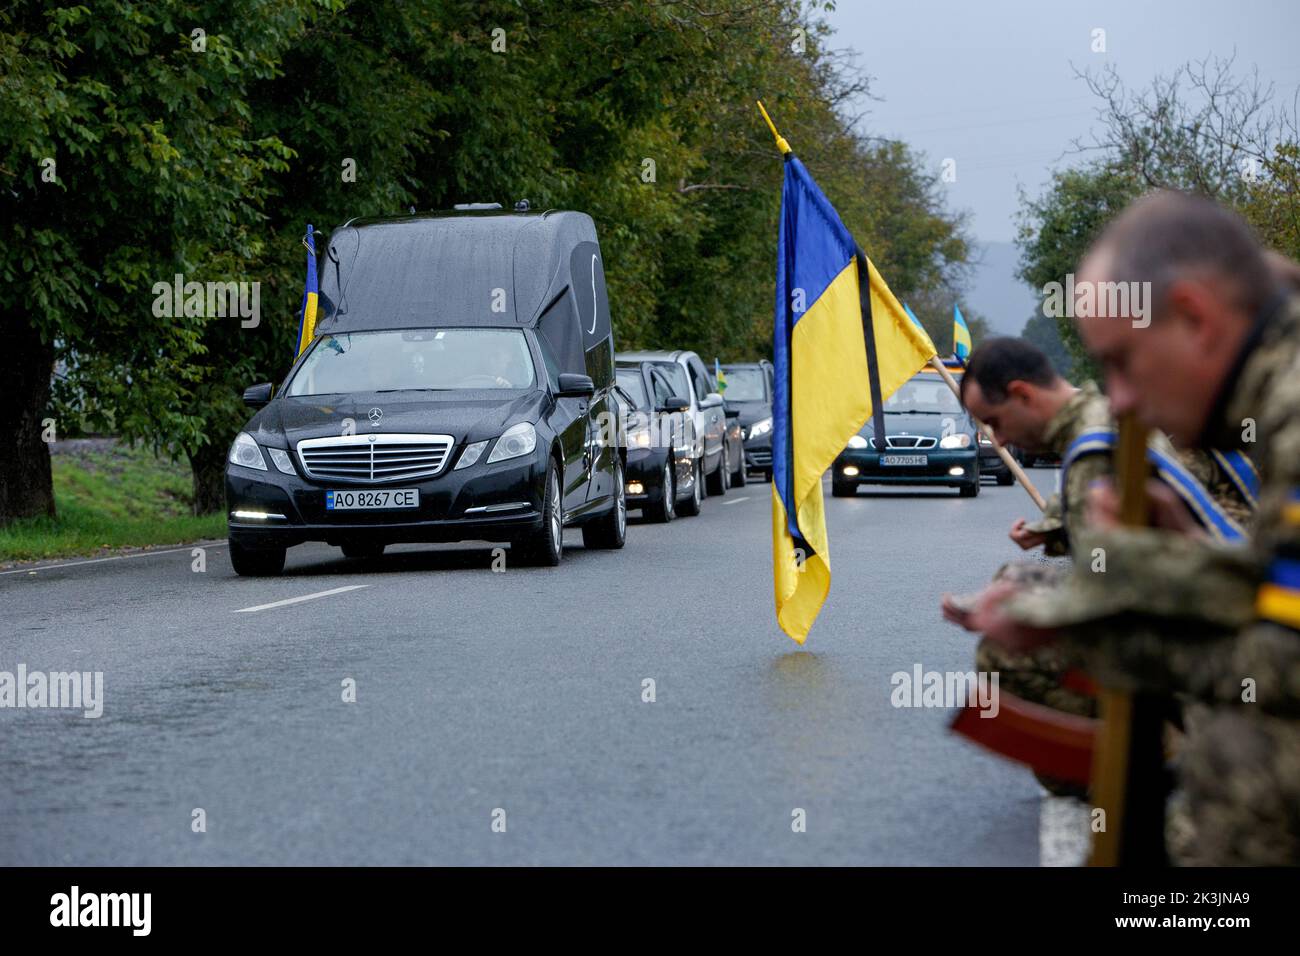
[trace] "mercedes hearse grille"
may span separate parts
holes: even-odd
[[[370,484],[410,480],[435,476],[441,472],[447,463],[454,440],[450,435],[421,434],[363,434],[347,436],[306,439],[297,442],[298,454],[305,472],[311,479]]]

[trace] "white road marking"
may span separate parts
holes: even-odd
[[[256,612],[299,603],[323,597],[365,588],[371,586],[363,584],[346,586],[306,595],[287,599],[266,604],[234,610],[234,613],[241,613]]]
[[[742,502],[743,501],[750,500],[750,496],[741,496],[743,497],[733,498],[726,501],[723,503],[728,505]]]
[[[1067,796],[1057,796],[1044,791],[1041,796],[1039,815],[1039,841],[1040,867],[1080,867],[1086,865],[1091,845],[1091,808],[1081,800]]]
[[[99,558],[53,565],[44,565],[37,567],[29,567],[0,571],[0,575],[20,573],[37,573],[37,572],[118,560],[191,551],[195,547],[211,548],[228,546],[227,542],[206,544],[196,544],[186,547],[163,550],[144,551],[136,553]]]

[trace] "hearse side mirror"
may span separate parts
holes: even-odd
[[[243,403],[250,408],[261,408],[267,405],[271,400],[273,391],[273,383],[263,383],[247,388],[243,393]]]
[[[590,397],[594,395],[595,389],[593,380],[587,375],[575,373],[561,373],[558,378],[558,388],[557,393],[559,397]]]
[[[690,404],[689,399],[674,395],[668,398],[658,407],[657,411],[664,412],[683,412],[689,410]]]

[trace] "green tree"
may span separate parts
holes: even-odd
[[[3,16],[0,57],[5,137],[0,167],[14,187],[0,198],[18,236],[0,255],[5,322],[14,326],[12,360],[23,426],[4,430],[21,478],[4,482],[32,500],[0,499],[3,517],[50,511],[48,456],[34,429],[48,403],[49,370],[57,358],[65,372],[54,394],[58,417],[150,441],[191,462],[196,511],[220,507],[225,449],[246,415],[238,395],[248,383],[281,379],[292,358],[305,260],[299,239],[310,221],[324,250],[330,229],[350,218],[443,208],[460,201],[530,199],[535,207],[581,208],[595,218],[604,250],[617,340],[621,346],[674,345],[732,358],[754,357],[770,350],[773,274],[782,167],[752,102],[762,96],[855,235],[901,296],[952,288],[967,253],[963,220],[946,212],[932,175],[905,145],[866,138],[842,113],[842,105],[868,87],[847,56],[831,48],[821,4],[782,0],[718,0],[708,6],[616,0],[336,0],[133,5],[122,1],[96,10],[25,3]],[[153,316],[151,288],[180,271],[187,279],[259,283],[262,322],[249,329],[237,319]],[[58,158],[58,182],[40,181],[40,160]],[[193,49],[191,30],[206,29],[206,51]]]
[[[1017,242],[1021,251],[1020,277],[1030,285],[1041,298],[1048,283],[1065,283],[1067,274],[1074,272],[1081,257],[1108,221],[1142,192],[1141,185],[1134,175],[1121,168],[1099,162],[1082,168],[1055,171],[1045,192],[1036,199],[1021,195],[1021,210]],[[1091,358],[1083,347],[1071,316],[1054,316],[1059,335],[1077,374],[1094,378],[1097,373]]]
[[[1019,336],[1041,349],[1048,357],[1059,374],[1068,380],[1074,381],[1074,360],[1061,338],[1059,326],[1052,318],[1036,311],[1027,321]]]
[[[1183,65],[1141,90],[1129,90],[1112,69],[1082,76],[1102,103],[1100,130],[1083,150],[1091,156],[1082,166],[1057,170],[1044,192],[1034,198],[1022,194],[1020,220],[1021,277],[1039,293],[1048,282],[1063,282],[1105,224],[1131,201],[1152,188],[1174,188],[1209,196],[1238,210],[1254,225],[1265,243],[1293,258],[1300,258],[1300,138],[1294,106],[1273,107],[1273,89],[1261,83],[1256,73],[1239,74],[1232,59],[1208,59]],[[1080,376],[1096,377],[1097,369],[1082,347],[1071,319],[1058,317],[1058,330]]]
[[[277,138],[253,135],[244,92],[248,83],[273,71],[276,57],[303,20],[302,4],[222,3],[105,3],[96,8],[21,3],[0,13],[0,161],[0,213],[9,228],[0,252],[0,315],[8,345],[0,362],[8,400],[0,405],[0,520],[54,512],[48,451],[40,436],[55,358],[64,359],[82,394],[94,397],[91,420],[109,421],[119,433],[182,448],[201,442],[203,417],[193,413],[194,359],[204,353],[205,316],[156,317],[153,286],[179,272],[190,278],[242,277],[244,263],[257,259],[268,173],[282,167],[287,153]]]

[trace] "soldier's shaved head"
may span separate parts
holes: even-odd
[[[1268,265],[1276,281],[1282,286],[1284,290],[1292,294],[1300,292],[1300,264],[1284,255],[1273,250],[1268,250],[1265,254]]]
[[[981,344],[973,353],[961,381],[961,400],[968,411],[991,428],[1000,444],[1013,444],[1030,451],[1045,451],[1044,434],[1049,422],[1074,394],[1074,388],[1058,374],[1047,355],[1031,343],[1019,338],[996,337]]]
[[[1090,255],[1104,255],[1110,281],[1150,283],[1152,318],[1158,320],[1164,311],[1169,288],[1175,281],[1195,276],[1214,279],[1244,315],[1255,316],[1270,300],[1277,284],[1264,251],[1247,223],[1232,210],[1203,197],[1162,189],[1145,195],[1127,208],[1106,227],[1096,241]]]
[[[1139,199],[1107,226],[1081,263],[1077,281],[1081,287],[1095,287],[1102,283],[1136,283],[1145,304],[1142,317],[1101,313],[1078,319],[1081,338],[1105,370],[1108,396],[1116,414],[1132,411],[1147,425],[1168,431],[1178,444],[1196,444],[1211,410],[1257,317],[1276,297],[1280,282],[1248,225],[1238,215],[1208,199],[1164,190]]]

